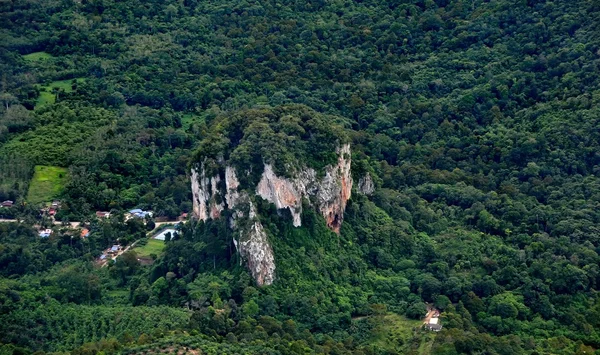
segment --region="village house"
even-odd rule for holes
[[[5,200],[7,201],[3,201],[0,205],[2,207],[6,207],[8,208],[13,206],[14,204],[14,202],[10,200]]]
[[[109,254],[116,255],[121,250],[121,246],[119,245],[113,245],[108,252]]]
[[[39,236],[45,238],[49,237],[52,233],[52,230],[50,229],[44,229],[46,230],[42,230],[39,232]]]
[[[97,218],[109,218],[110,216],[110,212],[102,211],[96,211],[96,213],[95,213]]]
[[[143,219],[147,216],[152,217],[153,214],[152,211],[146,211],[139,209],[134,209],[129,211],[129,216],[130,218],[134,217]]]
[[[439,323],[439,319],[438,317],[434,317],[429,320],[429,321],[425,326],[425,328],[431,331],[438,332],[442,329],[442,325]]]
[[[88,237],[90,233],[90,232],[87,228],[83,228],[81,231],[80,236],[82,238]]]

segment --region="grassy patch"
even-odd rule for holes
[[[49,202],[60,195],[63,190],[67,180],[67,169],[53,166],[43,166],[37,165],[34,170],[34,174],[30,184],[27,199],[28,203],[33,204],[40,204],[45,202]]]
[[[427,332],[422,338],[418,348],[417,353],[420,355],[424,355],[431,354],[432,349],[434,341],[435,341],[435,333],[431,332]]]
[[[422,321],[418,320],[411,320],[396,314],[391,313],[377,319],[377,325],[373,331],[373,337],[369,343],[381,350],[398,351],[409,346],[415,337],[420,337],[420,333],[418,330],[422,325]]]
[[[163,251],[165,247],[165,242],[160,240],[153,239],[149,239],[145,245],[135,246],[134,250],[137,254],[138,257],[148,257],[152,254],[160,255]]]
[[[196,123],[200,123],[204,121],[204,118],[200,116],[193,114],[187,113],[189,114],[184,114],[182,117],[182,129],[187,130],[191,125]]]
[[[42,52],[36,52],[25,55],[23,55],[23,57],[26,61],[33,62],[47,60],[54,58],[52,55],[46,52],[40,51]]]
[[[57,88],[62,91],[66,93],[73,92],[73,80],[80,84],[86,80],[83,78],[76,78],[76,79],[72,79],[57,81],[55,81],[47,85],[37,85],[40,90],[40,95],[36,104],[36,108],[48,104],[52,104],[56,102],[55,94],[52,92],[53,88]]]
[[[110,301],[110,305],[111,304],[128,305],[127,304],[129,300],[129,290],[125,289],[118,289],[114,290],[106,290],[104,294],[104,298]]]

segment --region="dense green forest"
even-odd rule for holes
[[[22,222],[0,223],[0,354],[159,354],[600,354],[600,137],[600,2],[593,0],[558,1],[542,0],[282,0],[278,1],[186,0],[0,0],[0,201],[13,200],[15,206],[0,208],[0,218],[17,218]],[[226,218],[205,223],[189,220],[149,258],[140,259],[152,221],[124,220],[124,211],[138,207],[170,220],[192,210],[189,168],[199,155],[231,154],[239,167],[271,158],[282,175],[295,159],[318,169],[331,162],[338,142],[351,142],[354,182],[368,172],[377,187],[368,197],[353,191],[339,235],[327,229],[322,216],[312,208],[303,208],[302,227],[296,228],[267,201],[256,205],[276,254],[277,276],[273,285],[258,288],[235,252]],[[62,201],[56,221],[83,221],[91,232],[86,238],[59,224],[50,238],[40,238],[34,227],[49,227],[48,218],[38,216],[42,199]],[[95,261],[112,244],[130,245],[138,240],[139,245],[102,268]],[[420,327],[428,304],[440,310],[443,329],[435,334]],[[43,166],[57,170],[53,189],[44,190],[35,174]],[[229,152],[226,143],[249,136],[248,145]],[[327,133],[311,141],[302,135],[312,130]],[[110,219],[95,219],[98,210],[113,212]],[[281,141],[283,133],[303,139]]]

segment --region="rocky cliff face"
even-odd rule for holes
[[[247,263],[252,275],[259,285],[270,284],[274,281],[275,266],[273,252],[265,231],[256,214],[256,210],[248,191],[241,190],[235,169],[229,165],[224,168],[225,186],[220,188],[221,177],[217,175],[213,176],[206,176],[205,166],[202,162],[198,168],[191,171],[194,212],[195,216],[204,221],[218,218],[225,207],[233,211],[229,224],[239,238],[234,241],[242,257]],[[277,176],[270,164],[265,164],[260,181],[254,190],[249,191],[272,203],[279,209],[287,209],[292,213],[294,226],[301,226],[302,202],[303,198],[314,204],[326,220],[327,226],[335,232],[339,233],[346,204],[351,194],[352,186],[350,148],[348,143],[337,149],[338,159],[337,164],[326,167],[323,177],[319,177],[315,170],[310,168],[299,169],[295,175],[289,178]]]
[[[350,146],[346,144],[337,150],[339,162],[335,165],[326,167],[324,177],[319,179],[314,169],[307,168],[303,169],[295,176],[290,179],[277,176],[270,165],[266,164],[262,177],[256,189],[256,194],[273,203],[280,209],[289,209],[293,217],[293,226],[301,226],[302,198],[306,198],[310,201],[315,200],[318,209],[325,219],[329,228],[338,233],[340,229],[346,204],[351,195],[352,183],[351,171]]]
[[[218,175],[211,177],[207,177],[206,174],[204,164],[201,164],[200,171],[193,169],[191,173],[191,181],[193,197],[193,209],[195,216],[204,221],[206,221],[209,217],[214,219],[218,217],[224,208],[224,205],[218,191],[218,185],[221,179]]]
[[[368,172],[367,174],[359,179],[358,184],[358,191],[362,194],[367,195],[371,195],[374,193],[375,189],[375,185],[371,176]]]

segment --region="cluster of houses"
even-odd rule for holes
[[[79,237],[82,238],[86,238],[90,235],[90,231],[88,228],[82,227],[84,228],[72,230],[71,232],[66,232],[69,233],[78,233]],[[52,235],[54,231],[49,228],[45,228],[47,229],[43,229],[39,230],[38,235],[43,238],[47,238],[51,236]],[[72,234],[72,236],[76,236],[77,234]]]
[[[144,219],[147,217],[152,217],[154,212],[150,211],[145,211],[141,209],[132,209],[125,214],[125,220],[128,220],[133,218],[137,218]],[[110,218],[111,214],[110,212],[104,211],[96,211],[95,213],[97,218],[101,219],[104,218]]]
[[[437,332],[441,331],[442,327],[440,323],[439,318],[440,315],[438,311],[435,311],[435,312],[429,320],[429,321],[426,325],[425,323],[425,328],[431,331]]]

